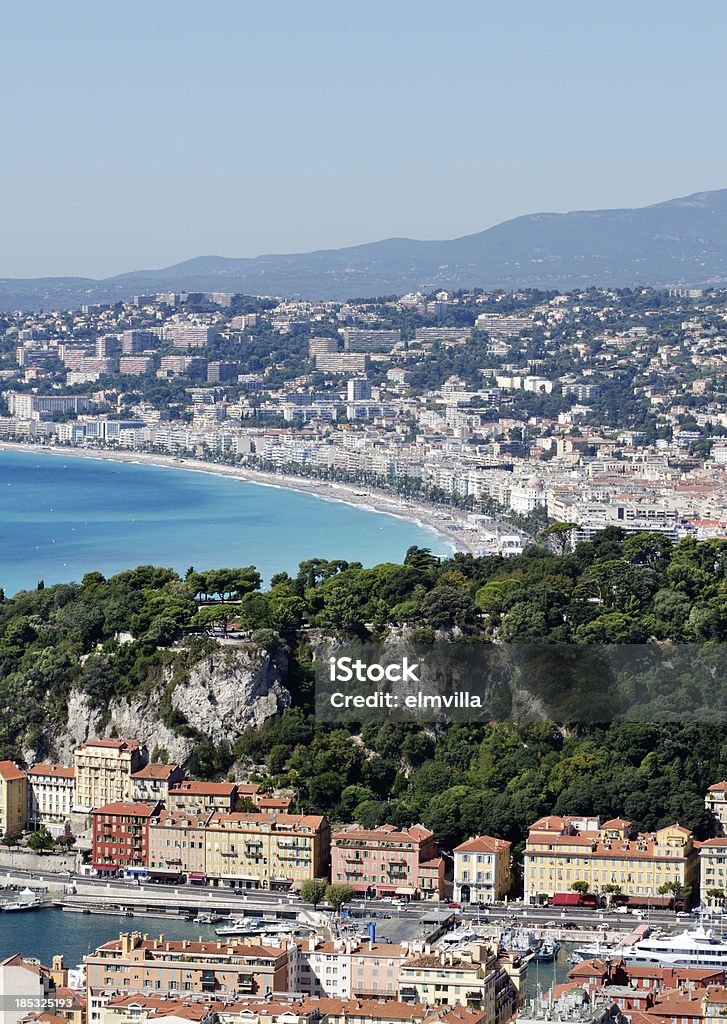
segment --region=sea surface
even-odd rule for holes
[[[8,596],[43,581],[46,586],[61,582],[79,581],[86,572],[97,570],[107,576],[144,563],[170,567],[183,574],[191,566],[198,570],[255,564],[266,582],[278,571],[295,572],[300,561],[310,558],[343,559],[371,565],[386,561],[401,562],[408,547],[415,544],[443,555],[451,551],[445,540],[415,522],[294,491],[188,470],[38,452],[0,450],[0,585]]]
[[[53,955],[63,954],[66,966],[73,968],[80,964],[85,956],[92,952],[100,945],[118,937],[120,932],[136,930],[155,938],[162,934],[169,939],[216,940],[214,926],[205,926],[182,920],[137,916],[132,919],[113,915],[89,915],[68,912],[56,907],[28,912],[0,913],[0,960],[15,953],[36,958],[48,966]]]
[[[38,959],[49,966],[53,955],[63,954],[66,966],[73,968],[81,964],[84,956],[92,952],[100,945],[118,937],[120,931],[138,930],[154,938],[162,934],[169,939],[215,940],[214,926],[205,926],[182,920],[168,920],[137,915],[132,919],[108,915],[88,915],[64,912],[59,907],[46,910],[22,913],[0,913],[0,960],[17,953]],[[563,944],[556,963],[541,963],[532,960],[527,971],[526,996],[530,999],[548,991],[553,984],[565,982],[569,970],[568,954],[571,947]]]

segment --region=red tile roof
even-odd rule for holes
[[[108,804],[93,810],[94,815],[110,814],[117,815],[123,815],[141,817],[150,817],[155,814],[160,805],[143,802],[125,802],[121,801]]]
[[[26,773],[19,768],[11,760],[2,760],[0,763],[0,777],[6,781],[18,781],[26,778]]]
[[[337,841],[349,839],[359,839],[374,842],[383,841],[381,842],[420,843],[432,837],[434,833],[420,825],[414,825],[407,829],[399,829],[392,825],[383,825],[373,829],[364,829],[357,825],[353,825],[344,828],[333,834],[332,841]]]
[[[157,764],[150,764],[131,774],[131,779],[151,779],[164,780],[169,778],[171,774],[178,770],[179,766],[175,765]]]
[[[75,768],[56,764],[44,763],[40,763],[34,765],[26,771],[28,775],[42,775],[73,779],[75,776]]]
[[[464,842],[454,849],[454,852],[471,852],[496,853],[510,848],[511,842],[501,839],[485,835],[472,838]]]
[[[206,782],[188,780],[179,783],[169,791],[170,796],[190,795],[213,796],[232,796],[236,788],[235,784],[226,782],[222,783]]]
[[[126,749],[130,751],[139,750],[141,745],[139,741],[135,740],[120,738],[104,738],[102,739],[94,739],[88,740],[81,744],[78,749],[83,749],[89,747],[97,747],[117,749],[121,750]]]

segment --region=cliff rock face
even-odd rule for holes
[[[285,664],[274,661],[266,651],[251,643],[219,648],[184,672],[172,666],[166,668],[158,689],[132,698],[112,701],[107,712],[93,708],[86,693],[75,691],[70,695],[66,730],[54,738],[54,753],[63,763],[71,763],[74,748],[85,740],[111,734],[138,739],[146,745],[151,753],[155,747],[165,748],[172,762],[183,762],[194,748],[195,739],[181,735],[163,721],[162,701],[165,696],[177,722],[184,723],[216,744],[224,740],[233,743],[248,725],[258,727],[290,705],[291,698],[282,681]]]

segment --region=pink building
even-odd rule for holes
[[[160,877],[186,876],[187,880],[202,885],[206,880],[205,845],[205,828],[211,817],[211,813],[191,813],[162,811],[149,822],[148,856],[149,874]]]
[[[372,892],[379,896],[396,895],[413,897],[419,895],[441,896],[444,882],[444,867],[432,832],[419,824],[400,830],[391,825],[383,825],[375,829],[367,830],[353,825],[333,835],[331,841],[331,879],[333,884],[347,884],[361,893]]]

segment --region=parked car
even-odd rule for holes
[[[457,902],[451,901],[447,903],[447,907],[450,909],[454,909],[458,910],[461,909],[461,904]]]

